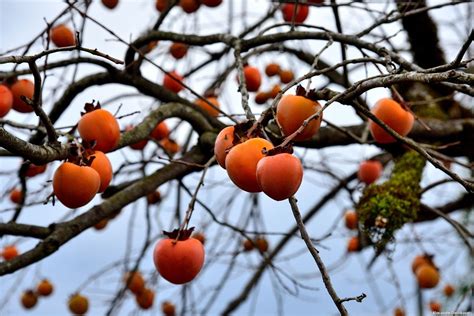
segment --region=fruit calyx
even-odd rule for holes
[[[241,123],[236,124],[234,127],[234,135],[233,144],[234,146],[239,144],[249,139],[258,137],[263,138],[265,138],[263,134],[262,129],[261,123],[249,120]]]
[[[85,103],[84,110],[84,112],[81,111],[81,116],[83,116],[88,113],[92,112],[96,110],[101,109],[101,106],[99,101],[92,100],[92,102],[90,103]],[[96,104],[93,103],[97,102],[96,103]]]
[[[289,143],[284,145],[282,144],[273,148],[269,150],[265,149],[267,148],[262,149],[262,153],[266,155],[264,156],[272,156],[285,153],[289,154],[293,154],[293,146]]]
[[[310,100],[317,102],[318,100],[317,94],[315,89],[307,90],[300,85],[298,85],[296,89],[296,95],[299,96],[304,97]]]
[[[193,232],[195,227],[192,227],[188,229],[175,229],[171,232],[163,231],[163,234],[169,238],[169,239],[173,239],[179,241],[184,241],[190,238],[190,237]]]

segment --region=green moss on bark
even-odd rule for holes
[[[393,238],[394,232],[408,222],[415,221],[420,205],[420,182],[423,170],[426,162],[424,158],[414,151],[408,151],[395,160],[395,165],[391,176],[389,180],[381,184],[373,184],[365,188],[362,196],[356,208],[361,222],[368,235],[376,246],[384,245]]]

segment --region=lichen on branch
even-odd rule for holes
[[[377,247],[383,246],[392,239],[395,231],[402,227],[405,223],[412,222],[416,219],[418,211],[420,207],[420,195],[421,191],[420,182],[426,161],[420,154],[414,151],[408,151],[395,159],[395,165],[389,180],[381,184],[372,184],[365,188],[363,194],[356,207],[363,228],[370,238],[372,242]]]

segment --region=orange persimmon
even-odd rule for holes
[[[103,193],[109,185],[113,177],[113,173],[112,166],[109,159],[103,152],[99,151],[94,151],[89,157],[95,157],[92,162],[90,167],[94,169],[99,174],[101,183],[99,189],[98,193]]]
[[[13,109],[21,113],[28,113],[33,112],[33,108],[22,100],[21,99],[22,95],[32,100],[34,95],[34,83],[26,78],[18,80],[10,86],[10,90],[13,96],[13,103],[12,105]]]
[[[393,100],[385,97],[377,102],[371,112],[378,118],[395,131],[402,136],[406,136],[412,129],[414,121],[414,117],[410,112],[405,110],[400,104]],[[393,137],[375,122],[371,121],[369,123],[369,128],[372,135],[376,142],[383,144],[392,143],[397,140]]]
[[[375,160],[366,160],[368,161],[364,161],[359,165],[359,169],[357,174],[360,181],[368,185],[374,182],[381,176],[383,167],[381,163],[379,161]]]
[[[175,93],[179,93],[180,91],[184,89],[184,86],[180,83],[185,79],[175,71],[172,71],[168,73],[170,74],[165,74],[163,82],[163,86],[169,90]]]
[[[203,100],[202,99],[198,99],[193,103],[202,109],[210,115],[210,116],[217,117],[219,114],[218,108],[220,108],[220,105],[216,97],[212,96],[206,98],[208,102],[214,105],[216,107],[213,107]]]
[[[63,24],[59,24],[59,25],[53,27],[50,32],[50,36],[51,40],[55,46],[60,48],[63,47],[73,46],[76,45],[76,39],[74,34],[72,30],[67,26]]]
[[[8,114],[8,113],[11,109],[13,105],[13,95],[11,91],[7,86],[3,85],[0,84],[0,118],[2,118]]]
[[[222,168],[226,169],[225,162],[227,156],[228,150],[233,147],[234,135],[234,126],[228,126],[220,131],[216,139],[214,147],[214,152],[218,163]]]
[[[116,118],[108,111],[103,109],[98,108],[96,109],[86,109],[87,113],[84,114],[79,121],[77,128],[80,135],[83,140],[89,142],[95,141],[95,145],[93,149],[107,153],[117,146],[120,139],[120,128]]]

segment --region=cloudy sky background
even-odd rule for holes
[[[123,263],[102,274],[95,282],[86,282],[90,276],[123,259],[125,254],[136,256],[144,241],[146,202],[142,199],[128,207],[102,231],[91,230],[82,234],[36,265],[0,279],[0,315],[63,315],[68,313],[66,303],[68,296],[79,289],[91,299],[90,315],[102,315],[120,285],[124,269]],[[337,226],[332,235],[317,246],[330,272],[336,290],[341,297],[360,295],[364,291],[368,296],[363,303],[348,302],[346,307],[354,315],[391,315],[394,306],[400,304],[385,259],[380,259],[371,271],[364,269],[373,252],[366,249],[362,255],[351,255],[346,259],[345,246],[351,233],[344,229],[340,217],[351,204],[346,193],[342,193],[324,207],[308,226],[311,236],[317,239],[327,234],[335,222]],[[236,315],[276,315],[280,301],[285,315],[325,315],[337,313],[318,274],[313,260],[306,252],[302,239],[294,238],[285,248],[277,259],[276,265],[318,291],[301,290],[298,298],[278,290],[284,297],[275,296],[274,285],[278,282],[272,273],[267,272],[250,299],[237,310]],[[466,275],[467,258],[456,235],[444,221],[437,221],[415,226],[407,225],[397,235],[398,243],[393,257],[394,269],[404,292],[408,311],[415,312],[415,281],[410,269],[410,261],[422,250],[411,243],[414,231],[425,240],[423,247],[436,254],[436,262],[442,269],[442,285],[448,280],[454,284]],[[0,0],[0,53],[21,46],[45,29],[45,18],[48,22],[66,7],[61,1],[31,0]],[[215,224],[205,226],[211,218],[197,205],[191,224],[199,228],[204,226],[208,241],[206,245],[209,266],[205,268],[190,290],[196,300],[207,300],[210,294],[203,290],[217,283],[240,240]],[[159,105],[148,97],[125,98],[106,102],[119,94],[136,93],[136,89],[115,85],[88,88],[76,98],[55,126],[67,126],[76,123],[80,116],[79,112],[85,102],[98,99],[114,114],[121,105],[120,116],[140,109],[143,113],[120,120],[120,126],[139,122],[148,110]],[[88,13],[126,40],[134,39],[155,22],[158,16],[153,1],[122,1],[114,11],[107,10],[96,0]],[[216,166],[209,171],[204,188],[199,196],[220,218],[236,224],[249,214],[249,195],[236,189],[228,180],[225,172]],[[206,34],[228,31],[228,4],[216,9],[201,8],[198,14],[187,16],[178,8],[173,10],[161,29],[179,32]],[[342,178],[357,169],[358,162],[378,152],[375,147],[354,145],[308,152],[305,162],[309,165],[327,168]],[[218,314],[236,295],[251,275],[260,258],[255,254],[240,254],[237,269],[208,314]],[[277,203],[261,194],[259,212],[264,225],[257,228],[273,232],[284,232],[295,224],[287,201]],[[315,204],[321,196],[336,184],[334,179],[317,172],[306,172],[304,182],[296,196],[303,214]],[[83,39],[83,46],[96,49],[121,60],[127,47],[88,20]],[[157,236],[161,230],[173,228],[172,220],[176,207],[176,182],[159,189],[168,197],[161,205],[151,207],[153,222],[152,236]],[[447,24],[466,14],[464,9],[433,11],[433,16],[443,23],[440,34],[449,60],[455,55],[464,24],[458,24],[458,31],[453,31]],[[243,1],[235,0],[232,29],[234,35],[264,14],[270,4],[265,0]],[[19,222],[45,225],[76,214],[59,204],[29,207],[22,212]],[[170,44],[162,42],[152,54],[157,63],[168,70],[175,69],[184,73],[207,55],[201,48],[192,48],[184,60],[176,62],[165,54]],[[56,286],[53,297],[41,299],[33,311],[24,311],[19,304],[19,296],[23,290],[34,286],[41,277],[48,277]],[[0,205],[0,221],[8,220],[12,213],[3,211],[14,207],[5,195],[18,182],[15,173],[21,161],[16,158],[3,158],[1,169],[7,174],[0,177],[0,192],[5,192]],[[50,72],[46,82],[44,107],[48,110],[72,79],[73,66],[62,79],[60,71]],[[334,104],[323,115],[332,123],[343,125],[358,124],[359,120],[348,106]],[[231,75],[220,98],[223,110],[242,114],[237,86]],[[52,163],[45,174],[28,183],[30,192],[41,190],[27,202],[41,202],[51,191],[48,181],[59,163]],[[189,83],[200,93],[214,75],[227,67],[231,60],[227,57],[195,75]],[[158,278],[154,310],[148,314],[156,314],[163,300],[179,301],[181,288]],[[266,54],[249,60],[261,69],[273,59],[303,75],[308,66],[276,54]],[[452,184],[437,188],[424,196],[424,201],[436,205],[457,198],[459,186]],[[361,29],[371,21],[362,11],[341,9],[344,30]],[[312,8],[309,23],[334,29],[331,8]],[[126,160],[135,161],[142,157],[136,152],[125,149],[109,154],[115,169]],[[144,259],[141,268],[151,280],[156,280],[151,255],[152,246]],[[0,239],[0,247],[16,241],[21,251],[26,251],[35,245],[36,240]],[[161,83],[162,75],[155,67],[146,64],[142,73],[151,80]],[[423,186],[445,176],[429,166],[424,172]],[[321,57],[331,62],[339,61],[339,45],[332,45]],[[138,313],[131,295],[120,310],[120,316]],[[366,95],[369,105],[388,94],[386,89],[375,89]],[[11,113],[5,118],[22,122],[37,122],[33,115]],[[324,46],[324,42],[295,43],[308,51],[317,52]],[[81,65],[77,79],[102,69]],[[186,178],[184,182],[193,189],[200,175],[196,173]],[[437,289],[426,291],[425,298],[440,297],[441,285]],[[183,141],[187,132],[187,125],[176,131],[177,141]],[[72,57],[76,53],[63,53],[51,56],[50,61]],[[183,191],[180,210],[184,213],[190,197]],[[352,81],[363,78],[366,74],[363,70],[351,72]],[[401,27],[397,24],[385,28],[387,34],[395,34]],[[41,52],[44,43],[37,41],[30,53]],[[271,248],[281,237],[273,235],[268,237]],[[311,87],[322,86],[326,81],[316,78]],[[98,196],[92,203],[77,212],[85,211],[101,200]],[[0,65],[0,70],[12,70],[12,64]],[[387,10],[384,3],[373,4],[379,10]],[[394,42],[407,42],[400,33]],[[234,197],[235,201],[229,208],[224,202]],[[146,155],[152,155],[155,148],[150,144]],[[59,94],[49,94],[51,88],[59,88]],[[131,176],[124,176],[113,181],[119,183]],[[454,170],[465,175],[465,170],[453,166]],[[150,173],[157,168],[156,163],[146,170]],[[266,81],[263,86],[269,88],[274,82]],[[75,15],[75,25],[80,25],[80,19]],[[192,98],[189,93],[183,91],[182,96]],[[218,44],[209,50],[220,50]],[[263,108],[254,107],[257,113]],[[462,219],[457,213],[453,218]],[[376,74],[371,68],[368,74]]]

